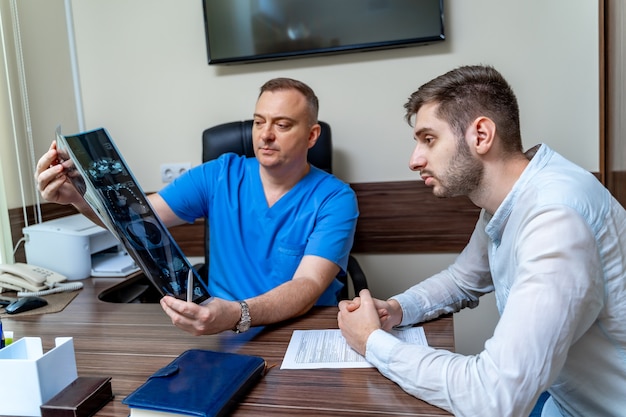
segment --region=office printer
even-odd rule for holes
[[[102,276],[113,277],[126,276],[139,270],[134,261],[125,251],[114,235],[108,230],[94,223],[82,214],[76,214],[26,227],[22,229],[25,239],[25,249],[27,263],[46,268],[64,275],[70,280],[84,279],[90,276]]]

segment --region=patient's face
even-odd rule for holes
[[[419,171],[426,186],[433,187],[433,194],[438,197],[451,197],[470,194],[480,187],[484,172],[484,167],[482,161],[472,154],[465,137],[459,139],[448,123],[437,115],[438,105],[433,103],[423,105],[417,113],[415,121],[414,134],[416,144],[409,163],[410,170]]]
[[[261,165],[267,168],[278,167],[290,167],[297,168],[307,164],[307,151],[315,142],[319,133],[319,124],[313,128],[309,126],[306,98],[296,90],[280,90],[272,92],[267,91],[260,96],[257,102],[254,115],[254,122],[252,131],[255,154]]]

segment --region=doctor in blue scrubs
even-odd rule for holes
[[[318,98],[309,86],[299,81],[287,78],[275,78],[262,85],[254,110],[252,134],[255,158],[229,154],[191,169],[160,191],[149,196],[153,208],[167,227],[194,221],[198,218],[208,218],[210,233],[209,290],[213,298],[203,306],[168,296],[162,297],[161,306],[175,325],[195,335],[218,333],[225,330],[244,332],[252,326],[266,325],[304,314],[315,305],[336,305],[341,284],[335,278],[339,272],[346,270],[348,257],[352,245],[358,212],[356,197],[349,185],[307,163],[307,152],[317,141],[321,129],[318,123]],[[94,221],[101,223],[91,208],[66,178],[63,166],[59,164],[55,142],[39,161],[35,175],[42,197],[48,201],[63,204],[71,204]]]

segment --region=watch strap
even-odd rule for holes
[[[241,307],[241,316],[239,321],[233,330],[237,333],[242,333],[249,330],[251,323],[250,311],[247,302],[243,300],[238,300]]]

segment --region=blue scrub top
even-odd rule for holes
[[[358,213],[357,201],[353,190],[334,176],[312,166],[310,172],[279,200],[272,207],[268,207],[261,181],[257,159],[227,153],[219,158],[191,169],[163,189],[160,194],[178,217],[190,222],[202,217],[208,218],[210,231],[209,290],[212,296],[230,300],[244,299],[260,295],[291,279],[304,255],[316,255],[336,263],[342,271],[346,270],[348,256],[352,246]],[[336,293],[342,288],[336,279],[318,301],[317,305],[336,305]]]

